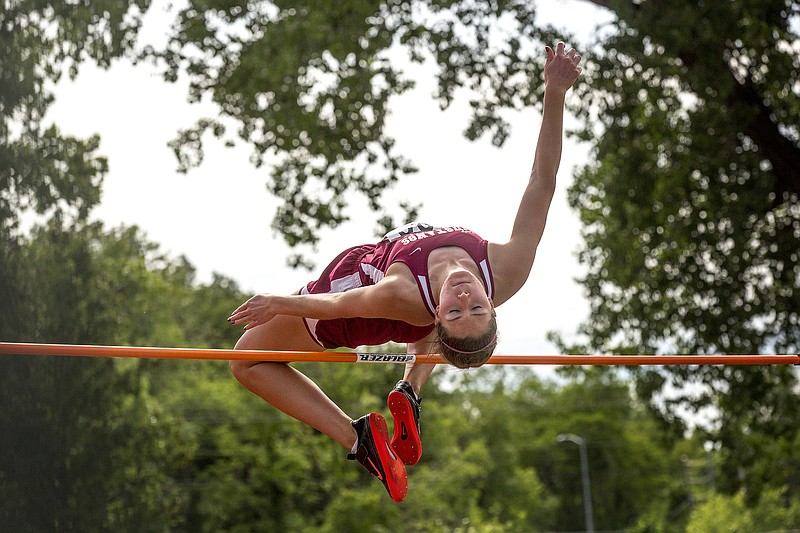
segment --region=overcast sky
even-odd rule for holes
[[[187,104],[185,83],[166,84],[151,66],[118,62],[108,72],[84,65],[75,81],[64,80],[55,88],[56,100],[47,116],[66,133],[82,137],[101,134],[100,152],[109,159],[110,170],[104,182],[102,202],[92,215],[109,226],[137,225],[170,256],[185,255],[206,281],[214,271],[234,279],[245,291],[290,293],[316,275],[286,268],[286,257],[292,252],[269,227],[277,201],[265,190],[269,168],[256,169],[248,162],[249,146],[228,149],[211,139],[206,146],[206,158],[201,167],[183,175],[176,172],[176,160],[167,145],[179,129],[191,126],[198,117],[214,114],[213,106]],[[492,241],[507,239],[521,194],[528,178],[541,119],[533,109],[506,115],[512,125],[512,135],[501,149],[496,148],[485,138],[471,144],[462,135],[470,113],[464,97],[443,113],[431,97],[435,84],[424,68],[415,68],[416,89],[392,101],[387,133],[397,140],[397,151],[410,159],[420,170],[387,194],[425,204],[419,219],[436,224],[466,226]],[[545,336],[552,329],[571,337],[589,312],[581,288],[574,280],[581,272],[575,253],[580,243],[578,218],[567,206],[566,193],[576,167],[586,163],[588,148],[567,140],[546,230],[528,284],[511,300],[498,309],[500,341],[496,354],[551,354],[557,351]],[[550,22],[585,37],[608,15],[584,1],[537,1],[539,19]],[[357,203],[351,211],[353,222],[325,235],[316,260],[320,268],[345,247],[374,240],[375,216]],[[144,30],[148,41],[163,38],[163,2],[155,1]]]

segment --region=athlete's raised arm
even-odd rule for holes
[[[530,273],[538,245],[542,237],[550,204],[554,195],[557,172],[561,159],[565,94],[577,79],[581,71],[579,64],[581,57],[573,48],[566,53],[564,43],[558,43],[555,51],[546,46],[547,56],[544,75],[545,89],[542,122],[530,178],[520,203],[509,241],[504,244],[493,244],[490,248],[491,258],[497,282],[496,304],[503,303],[522,287]]]

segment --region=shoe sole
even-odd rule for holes
[[[395,502],[400,502],[404,500],[407,494],[407,476],[404,464],[392,450],[389,444],[389,436],[388,429],[385,418],[378,413],[371,413],[369,416],[369,425],[371,436],[380,460],[383,471],[386,477],[383,481],[390,495]]]
[[[393,418],[394,434],[391,441],[391,445],[397,455],[405,465],[413,465],[418,462],[422,454],[421,440],[414,417],[413,409],[407,397],[401,391],[391,391],[387,400],[388,406]]]

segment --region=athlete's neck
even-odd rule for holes
[[[428,274],[435,305],[438,305],[439,297],[444,282],[454,271],[464,270],[468,271],[478,279],[482,281],[478,267],[472,258],[466,251],[459,247],[453,246],[448,246],[435,249],[430,254],[428,260]]]

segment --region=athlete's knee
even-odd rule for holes
[[[237,380],[242,381],[255,363],[253,361],[239,360],[229,360],[229,366],[230,370],[234,376]]]
[[[264,372],[268,372],[287,365],[286,363],[281,363],[261,361],[241,360],[231,360],[229,363],[229,367],[232,373],[237,380],[244,384],[249,381],[254,367],[259,366],[259,373],[263,378]],[[256,378],[254,374],[252,378]]]

